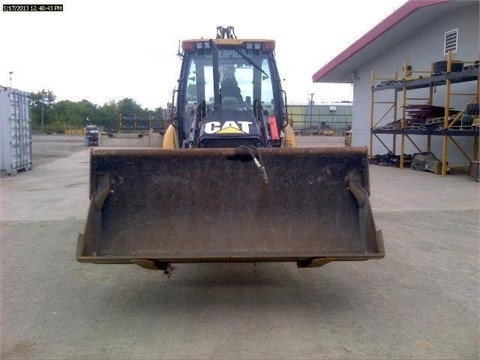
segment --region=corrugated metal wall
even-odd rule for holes
[[[28,170],[32,168],[32,139],[30,115],[30,104],[29,93],[6,87],[0,86],[0,137],[1,141],[0,150],[0,170],[5,171],[10,175],[16,174],[20,170]]]
[[[306,105],[288,105],[288,115],[293,121],[293,127],[296,132],[308,134],[318,134],[323,130],[331,130],[336,134],[341,134],[345,131],[351,128],[352,118],[352,103],[334,103],[336,104]]]

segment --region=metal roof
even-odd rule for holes
[[[403,5],[329,62],[315,73],[312,77],[313,82],[340,83],[352,83],[352,73],[364,64],[377,57],[387,49],[413,33],[430,22],[440,18],[454,9],[470,5],[473,1],[432,0],[410,0]]]

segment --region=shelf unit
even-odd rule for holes
[[[442,136],[442,177],[447,174],[449,140],[469,162],[478,161],[479,156],[478,151],[479,132],[477,127],[460,127],[456,126],[465,112],[467,106],[472,103],[478,103],[480,98],[479,72],[478,61],[462,62],[464,66],[461,71],[451,71],[456,62],[452,58],[451,51],[447,56],[445,72],[435,73],[433,63],[430,71],[412,71],[410,66],[405,62],[402,71],[402,78],[399,79],[397,71],[392,78],[382,78],[376,76],[375,70],[372,70],[371,79],[370,158],[373,158],[373,143],[376,139],[390,152],[395,155],[397,146],[397,137],[400,137],[400,168],[405,167],[405,141],[409,140],[419,152],[424,152],[413,140],[410,135],[422,135],[427,136],[427,151],[431,151],[431,144],[432,136]],[[407,119],[408,108],[414,102],[421,102],[425,105],[433,106],[435,87],[445,86],[445,95],[443,101],[443,125],[441,130],[432,128],[409,126]],[[469,101],[465,101],[465,107],[453,117],[450,113],[450,104],[452,96],[459,96],[468,97]],[[456,93],[452,91],[452,84],[468,82],[476,81],[476,93]],[[473,148],[471,152],[465,150],[454,138],[461,136],[473,137]],[[393,101],[376,101],[375,96],[376,92],[390,90],[394,92]],[[424,89],[429,91],[427,97],[409,97],[409,90]],[[375,106],[380,104],[389,105],[387,110],[379,118],[375,119]],[[385,120],[393,112],[393,127],[379,127]],[[383,135],[393,136],[391,149],[382,140]],[[398,117],[398,105],[401,100],[401,118]]]

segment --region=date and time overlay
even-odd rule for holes
[[[64,8],[63,4],[2,4],[2,11],[5,12],[63,12]]]

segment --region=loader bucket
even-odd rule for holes
[[[292,261],[301,267],[318,266],[331,261],[379,259],[385,256],[381,231],[376,230],[369,201],[369,185],[367,152],[365,148],[301,148],[257,149],[256,154],[264,166],[266,179],[252,160],[252,153],[242,148],[190,149],[120,149],[96,148],[91,150],[90,189],[91,202],[84,234],[79,234],[76,259],[80,262],[105,263],[134,263],[149,268],[163,268],[166,264],[188,262],[239,262]]]

